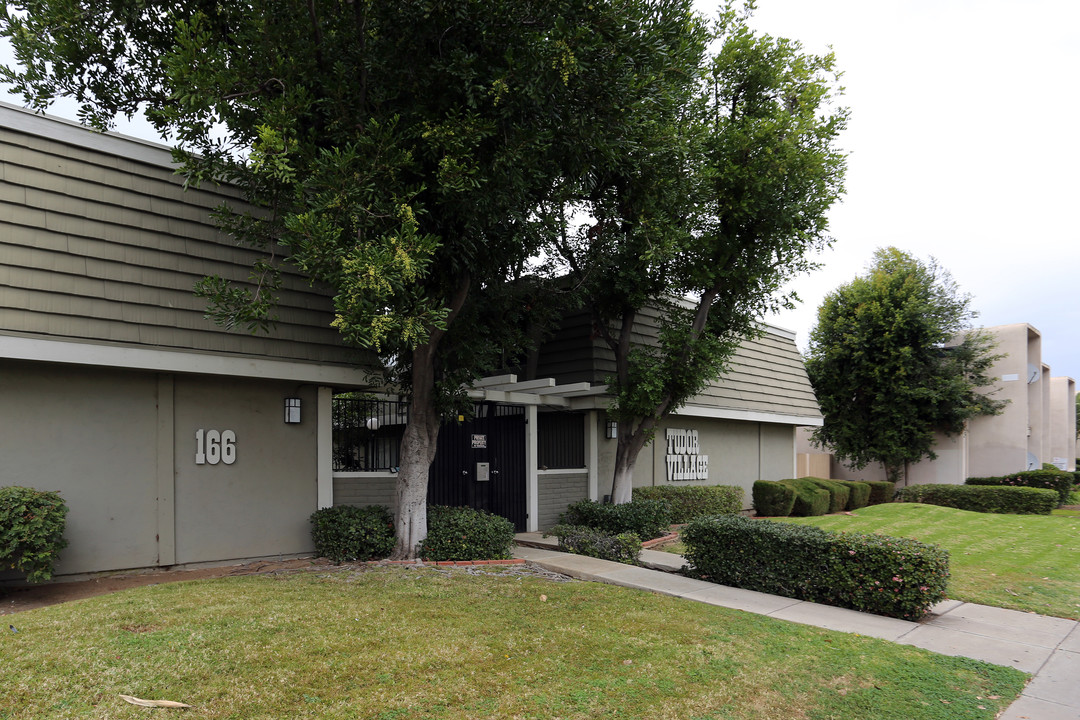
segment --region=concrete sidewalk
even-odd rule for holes
[[[918,647],[946,655],[967,657],[1018,669],[1035,675],[1020,697],[1000,716],[999,720],[1080,720],[1080,625],[1075,621],[949,600],[934,607],[926,619],[917,623],[715,584],[675,574],[685,564],[681,556],[660,551],[642,550],[642,568],[558,551],[556,538],[543,538],[539,532],[518,534],[516,555],[546,569],[580,579],[646,590],[843,632],[851,632]]]

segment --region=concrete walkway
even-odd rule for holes
[[[675,574],[685,563],[681,556],[660,551],[642,550],[644,568],[559,552],[555,537],[545,538],[539,533],[518,534],[518,546],[515,555],[551,571],[581,579],[660,593],[838,631],[855,633],[918,647],[946,655],[967,657],[1018,669],[1035,675],[1020,697],[1000,716],[999,720],[1080,720],[1080,629],[1076,621],[949,600],[934,607],[926,619],[917,623],[720,585]]]

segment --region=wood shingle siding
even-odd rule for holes
[[[65,122],[41,118],[7,106],[0,106],[0,332],[82,341],[96,341],[323,363],[356,364],[369,359],[362,352],[343,346],[338,332],[329,326],[333,317],[330,297],[289,267],[284,271],[276,324],[269,334],[226,331],[205,318],[206,304],[192,293],[196,281],[211,274],[246,283],[253,261],[263,253],[240,245],[217,229],[209,213],[224,202],[243,207],[235,189],[210,185],[184,191],[182,179],[174,173],[166,150],[141,142],[100,135]]]
[[[701,393],[686,404],[706,412],[723,410],[820,420],[820,411],[792,333],[768,326],[764,335],[757,339],[744,341],[732,357],[726,370]],[[559,383],[582,382],[604,384],[616,371],[613,352],[594,329],[588,313],[581,311],[567,316],[555,336],[543,344],[539,352],[535,377],[554,377]],[[639,314],[634,327],[633,342],[639,344],[655,342],[659,320],[657,312],[650,308]]]

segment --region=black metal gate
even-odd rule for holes
[[[476,406],[475,418],[469,421],[444,423],[440,430],[436,455],[429,474],[428,501],[432,504],[474,507],[508,518],[519,533],[526,530],[526,474],[525,449],[526,419],[524,407],[484,403]]]

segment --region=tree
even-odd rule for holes
[[[616,374],[608,382],[616,398],[611,410],[619,425],[612,493],[613,503],[631,500],[633,470],[640,450],[652,440],[659,422],[718,377],[741,342],[759,331],[761,317],[795,298],[776,296],[784,281],[813,267],[806,255],[828,244],[826,212],[841,194],[846,157],[834,145],[847,120],[847,109],[832,106],[839,93],[832,54],[821,57],[803,54],[797,42],[756,35],[729,2],[722,11],[715,33],[722,47],[714,57],[705,57],[667,106],[652,106],[653,115],[641,123],[643,152],[605,168],[607,175],[593,188],[588,205],[595,221],[573,241],[564,238],[558,248],[584,289],[597,331],[616,356]],[[633,343],[643,311],[658,313],[660,327],[654,342]]]
[[[961,433],[970,417],[998,414],[1005,405],[980,390],[993,382],[988,370],[1000,356],[993,353],[993,339],[983,331],[971,329],[971,296],[961,293],[949,273],[932,259],[927,264],[891,246],[877,251],[867,273],[842,286],[826,297],[818,312],[818,324],[811,333],[806,368],[824,415],[824,425],[813,433],[815,441],[832,449],[837,457],[858,469],[879,461],[893,482],[905,477],[908,464],[936,456],[933,449],[937,431],[950,435]]]
[[[701,26],[688,0],[629,0],[617,3],[570,0],[371,1],[263,0],[251,3],[162,0],[37,0],[4,4],[0,34],[11,39],[21,69],[0,72],[38,110],[60,94],[78,99],[83,120],[106,129],[116,115],[142,112],[175,147],[189,182],[227,181],[241,188],[254,213],[222,208],[217,219],[238,240],[266,251],[245,286],[210,277],[199,286],[218,322],[256,330],[272,325],[275,289],[284,262],[333,289],[337,326],[347,341],[378,353],[387,377],[411,400],[396,491],[397,557],[411,557],[426,533],[426,489],[441,419],[466,403],[462,388],[522,342],[528,313],[538,313],[546,294],[540,281],[528,278],[528,262],[557,228],[548,210],[563,188],[591,171],[591,162],[626,152],[628,106],[649,102],[685,53],[695,51]]]

